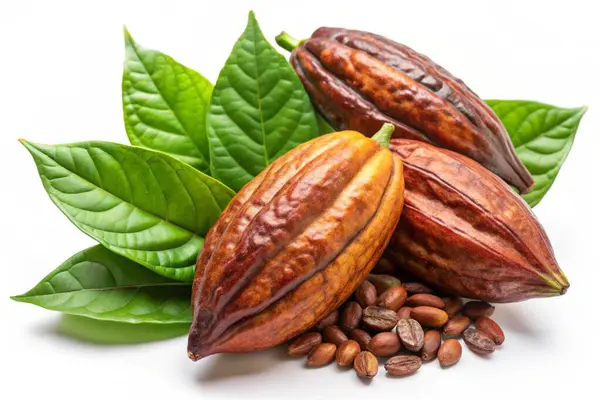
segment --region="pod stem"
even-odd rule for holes
[[[282,48],[291,52],[303,42],[303,40],[299,40],[293,37],[286,32],[284,31],[275,37],[275,39],[276,43]]]
[[[389,148],[389,143],[392,135],[395,129],[394,125],[390,123],[384,123],[378,132],[375,133],[371,138],[382,146],[382,147]]]

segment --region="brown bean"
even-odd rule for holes
[[[447,298],[443,298],[443,299],[445,303],[445,307],[444,309],[449,316],[451,318],[455,316],[460,313],[461,310],[463,305],[462,299],[458,297],[445,297]]]
[[[421,283],[417,282],[409,282],[407,283],[403,283],[402,286],[406,289],[409,294],[417,294],[424,293],[433,294],[434,292],[432,289],[425,285]]]
[[[472,327],[468,329],[464,332],[462,336],[469,349],[476,353],[481,354],[492,354],[495,350],[495,344],[492,338],[485,333],[478,330]]]
[[[350,339],[354,340],[359,343],[361,350],[367,350],[369,344],[372,339],[371,335],[365,331],[361,329],[354,329],[348,333],[349,340]]]
[[[330,325],[325,328],[322,333],[324,342],[332,343],[336,345],[339,345],[344,342],[348,340],[348,338],[345,334],[339,327],[334,325]]]
[[[407,298],[407,293],[405,289],[401,286],[394,286],[381,294],[378,299],[376,305],[393,311],[397,311],[405,302]]]
[[[337,324],[339,319],[339,312],[337,309],[332,312],[319,321],[315,326],[315,327],[318,331],[322,331],[326,326],[333,325]]]
[[[486,302],[482,301],[469,301],[463,306],[462,310],[462,314],[474,320],[481,317],[489,317],[494,313],[495,307]]]
[[[420,324],[416,320],[412,319],[403,319],[398,321],[396,328],[396,332],[402,344],[407,350],[415,352],[419,351],[423,347],[424,341],[424,332]]]
[[[372,379],[378,372],[378,362],[376,358],[373,354],[368,351],[361,351],[354,360],[354,368],[358,377]]]
[[[400,376],[407,375],[411,374],[417,371],[422,365],[422,361],[420,357],[412,355],[399,355],[388,359],[384,366],[387,372],[391,375],[396,375]]]
[[[306,365],[310,367],[320,367],[328,364],[334,360],[336,352],[336,345],[329,343],[321,343],[314,347],[309,353],[306,361]]]
[[[395,332],[383,332],[374,336],[370,342],[368,348],[369,351],[378,357],[388,357],[393,355],[399,352],[401,348],[401,344],[400,340],[398,336]]]
[[[336,362],[338,366],[344,367],[349,366],[353,364],[354,360],[361,350],[360,345],[356,341],[352,340],[348,340],[338,346],[336,353]]]
[[[443,309],[445,308],[445,302],[439,297],[432,294],[421,293],[419,294],[415,294],[411,296],[406,299],[406,305],[411,307],[424,306],[428,306]]]
[[[383,274],[369,274],[367,278],[375,287],[378,295],[380,295],[387,290],[393,287],[397,286],[401,286],[401,281],[397,278],[391,275]]]
[[[355,291],[355,299],[361,306],[363,308],[374,305],[377,300],[377,292],[375,287],[372,283],[367,280],[364,280]]]
[[[438,353],[438,359],[442,367],[448,367],[457,363],[461,357],[462,353],[462,347],[459,341],[455,339],[450,339],[444,341],[440,347]]]
[[[496,345],[500,345],[504,343],[505,337],[504,333],[500,326],[493,320],[487,317],[479,317],[475,323],[475,327],[480,331],[485,333],[490,336]]]
[[[397,315],[399,319],[406,319],[410,318],[411,310],[412,312],[412,307],[403,306],[397,311]]]
[[[419,322],[423,327],[438,328],[442,327],[448,320],[448,316],[446,312],[440,309],[434,307],[426,306],[419,306],[412,309],[411,314],[411,318]]]
[[[353,301],[348,301],[341,313],[340,318],[339,325],[341,329],[345,332],[358,328],[362,319],[362,315],[363,313],[362,308],[357,302]]]
[[[398,321],[398,316],[397,318],[396,312],[379,307],[371,306],[366,308],[363,312],[363,324],[369,329],[373,331],[378,332],[388,331],[392,330]]]
[[[320,333],[316,332],[308,332],[299,336],[292,341],[289,345],[287,350],[287,354],[291,356],[299,356],[308,354],[313,348],[322,342],[322,337]]]
[[[452,318],[444,325],[443,330],[444,335],[450,337],[459,336],[471,325],[471,321],[468,317],[464,316],[456,316]]]
[[[436,358],[441,342],[441,335],[439,331],[435,330],[430,330],[425,332],[423,344],[421,351],[421,357],[423,361],[430,361]]]

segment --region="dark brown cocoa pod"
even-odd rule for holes
[[[320,333],[316,332],[308,332],[301,335],[292,341],[289,345],[287,351],[288,355],[293,356],[299,356],[308,354],[314,347],[322,342],[322,337]]]
[[[372,339],[371,335],[367,332],[361,329],[354,329],[348,333],[348,335],[349,339],[353,340],[359,343],[361,350],[367,350],[369,344]]]
[[[441,335],[439,331],[435,330],[430,330],[425,333],[423,342],[423,346],[421,350],[421,357],[423,361],[430,361],[436,358],[439,349],[441,344]]]
[[[208,233],[196,265],[192,299],[193,320],[188,339],[188,355],[193,361],[215,353],[248,352],[273,347],[309,329],[343,303],[366,277],[383,252],[398,221],[403,201],[403,183],[402,162],[385,147],[385,137],[391,135],[392,125],[385,125],[374,140],[352,131],[329,133],[302,144],[279,157],[237,193]]]
[[[330,325],[325,328],[322,333],[323,339],[324,342],[331,343],[338,345],[348,340],[348,338],[345,334],[339,327],[334,325]]]
[[[394,311],[396,311],[403,306],[407,298],[407,291],[401,286],[399,285],[388,289],[380,295],[376,303],[377,306],[385,308]]]
[[[316,108],[335,129],[355,129],[368,135],[377,131],[382,122],[390,122],[396,126],[395,137],[423,141],[461,153],[477,161],[523,192],[529,191],[533,184],[533,178],[517,156],[509,136],[501,122],[491,109],[460,80],[422,54],[384,37],[366,32],[337,28],[320,28],[291,53],[291,63],[310,96]]]
[[[371,306],[366,308],[363,312],[363,324],[369,329],[374,332],[382,332],[391,330],[395,327],[398,320],[396,312],[386,309],[379,307]]]
[[[415,275],[424,282],[448,294],[494,302],[513,302],[535,297],[557,296],[565,293],[570,285],[557,263],[548,238],[529,206],[504,182],[477,163],[459,154],[420,142],[405,140],[392,140],[390,148],[404,160],[406,185],[404,211],[386,253],[397,265]]]
[[[398,336],[395,332],[381,332],[373,337],[369,344],[368,349],[373,354],[378,357],[388,357],[393,355],[399,352],[401,348],[401,344],[400,340]]]
[[[360,323],[361,323],[363,311],[361,306],[357,302],[353,301],[348,301],[342,310],[339,323],[340,329],[345,332],[348,332],[359,327]]]
[[[326,327],[331,325],[335,325],[338,323],[340,314],[338,309],[337,311],[337,309],[330,313],[322,319],[315,325],[315,329],[319,330],[317,331],[321,331]]]
[[[464,332],[462,336],[469,349],[476,353],[485,355],[486,354],[490,354],[494,352],[496,347],[493,339],[485,333],[474,328],[469,328]]]
[[[355,298],[362,308],[365,308],[369,306],[375,305],[377,298],[377,291],[375,287],[372,283],[366,280],[359,285],[355,292]]]

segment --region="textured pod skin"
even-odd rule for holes
[[[446,293],[493,302],[513,302],[535,297],[546,297],[564,294],[570,285],[558,265],[546,234],[527,204],[500,179],[477,163],[462,155],[421,142],[399,139],[393,139],[389,148],[403,159],[406,187],[404,209],[399,223],[386,252],[399,266]]]
[[[385,121],[395,124],[394,137],[425,141],[463,154],[479,162],[522,192],[528,192],[534,183],[532,177],[518,158],[508,135],[502,124],[490,108],[460,80],[425,56],[405,46],[378,35],[360,31],[337,28],[319,28],[312,36],[292,52],[291,62],[320,113],[337,129],[353,129],[372,136]]]
[[[246,352],[272,347],[308,329],[343,303],[366,277],[383,252],[397,223],[402,209],[404,185],[401,160],[385,148],[355,131],[345,131],[322,136],[299,146],[278,159],[239,192],[208,234],[204,247],[197,262],[192,301],[194,317],[189,337],[188,354],[194,360],[215,353]]]

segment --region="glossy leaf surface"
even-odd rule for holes
[[[43,145],[22,141],[35,160],[44,186],[53,202],[77,227],[109,249],[151,269],[161,275],[178,280],[192,280],[195,260],[203,244],[205,235],[233,196],[233,192],[219,182],[184,163],[163,153],[141,148],[104,142],[86,142],[62,145]]]
[[[123,108],[126,131],[132,144],[165,152],[186,162],[205,173],[209,174],[209,150],[206,132],[206,113],[212,91],[212,84],[199,73],[180,64],[172,58],[160,52],[144,48],[133,40],[129,32],[125,29],[125,40],[126,56],[124,65],[122,85]]]
[[[185,283],[174,281],[156,274],[126,258],[97,245],[78,253],[66,261],[30,290],[22,295],[11,297],[16,301],[34,304],[47,309],[96,319],[132,323],[191,323],[190,301],[191,297],[191,286]]]
[[[530,206],[535,206],[541,201],[554,182],[572,146],[579,123],[586,111],[587,107],[573,108],[561,108],[546,104],[531,101],[513,100],[488,100],[487,102],[501,120],[507,130],[514,145],[518,156],[533,176],[535,183],[533,189],[523,196]]]
[[[317,121],[312,105],[299,79],[283,56],[276,51],[264,37],[253,14],[250,13],[246,29],[235,45],[215,85],[207,120],[211,154],[211,174],[236,191],[257,175],[272,161],[298,145],[317,136]]]

